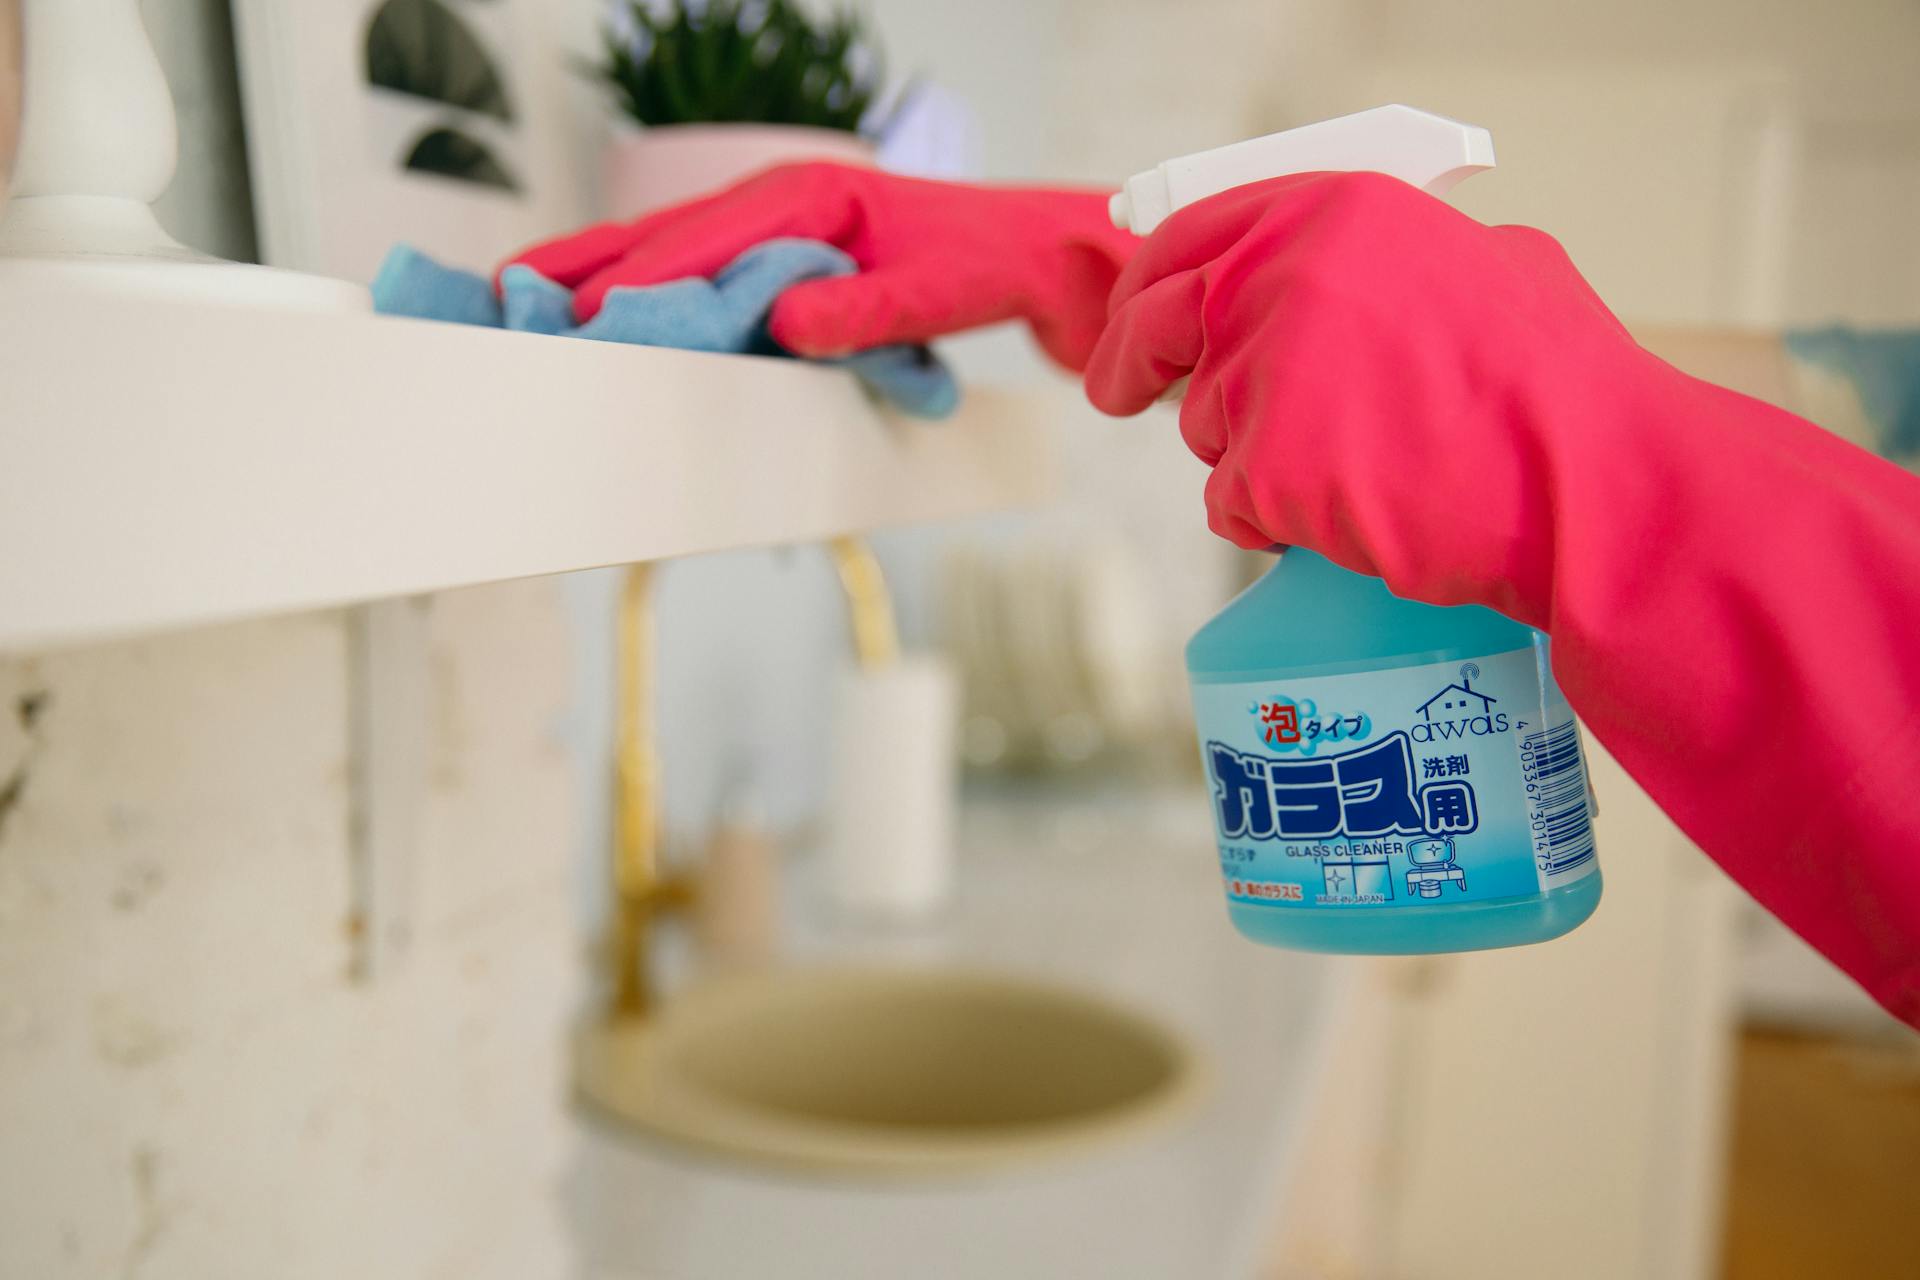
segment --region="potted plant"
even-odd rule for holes
[[[772,164],[807,158],[871,164],[873,146],[864,132],[882,81],[879,52],[858,15],[842,9],[815,20],[789,0],[627,0],[603,26],[604,55],[592,73],[612,88],[623,119],[603,156],[602,195],[608,213],[621,219],[713,189]]]

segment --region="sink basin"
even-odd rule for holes
[[[1113,1140],[1169,1118],[1197,1091],[1198,1067],[1189,1046],[1160,1025],[1085,993],[1010,977],[960,971],[806,969],[727,979],[677,995],[652,1019],[599,1024],[584,1031],[577,1050],[580,1091],[592,1105],[648,1132],[724,1155],[818,1173],[890,1175],[992,1169]]]

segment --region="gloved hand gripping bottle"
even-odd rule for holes
[[[1584,763],[1574,716],[1551,675],[1546,635],[1482,606],[1437,607],[1397,598],[1380,580],[1350,572],[1305,549],[1295,548],[1195,634],[1186,651],[1204,770],[1211,787],[1222,871],[1232,923],[1253,941],[1310,951],[1381,954],[1433,953],[1510,946],[1558,937],[1590,916],[1601,895]],[[1241,184],[1297,172],[1376,170],[1441,196],[1459,180],[1494,164],[1487,131],[1401,106],[1389,106],[1169,161],[1128,181],[1111,205],[1114,222],[1143,236],[1178,207]]]

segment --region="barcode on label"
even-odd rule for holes
[[[1526,736],[1521,743],[1521,761],[1530,801],[1532,836],[1537,865],[1548,876],[1562,874],[1595,858],[1586,778],[1581,756],[1577,726],[1573,721]]]

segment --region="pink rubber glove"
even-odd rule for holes
[[[513,259],[574,290],[576,317],[583,322],[597,312],[608,289],[714,273],[741,252],[768,238],[799,237],[828,241],[852,255],[861,274],[797,285],[781,296],[768,319],[772,338],[798,355],[832,356],[896,342],[913,342],[1010,319],[1025,319],[1049,356],[1071,369],[1082,369],[1105,320],[1106,298],[1122,266],[1140,242],[1109,223],[1104,192],[978,186],[905,178],[874,170],[818,162],[776,167],[716,194],[624,223],[604,223],[527,249]]]
[[[1637,347],[1549,236],[1523,227],[1486,227],[1399,182],[1372,174],[1280,177],[1222,194],[1173,215],[1125,270],[1085,383],[1095,405],[1117,415],[1143,410],[1177,377],[1192,375],[1180,419],[1187,444],[1214,469],[1205,491],[1211,527],[1244,547],[1302,544],[1422,602],[1485,604],[1552,634],[1555,674],[1585,723],[1687,834],[1761,902],[1911,1025],[1920,1020],[1920,480],[1781,410],[1686,376]]]

